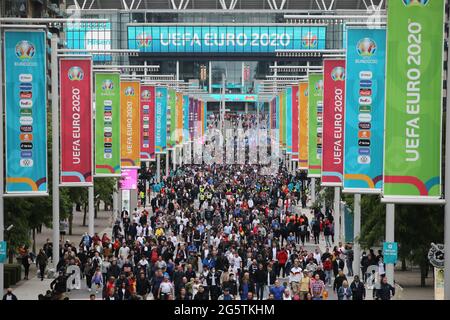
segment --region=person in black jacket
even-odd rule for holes
[[[210,300],[208,299],[208,295],[207,293],[202,285],[200,285],[198,291],[194,297],[193,300]]]
[[[185,273],[183,269],[183,265],[179,264],[181,265],[178,265],[177,269],[174,273],[173,276],[173,280],[175,293],[178,294],[181,287],[181,285],[183,277],[185,277]]]
[[[376,300],[390,300],[395,294],[395,288],[387,282],[387,277],[383,277],[381,281],[380,288],[379,287],[376,291]]]
[[[146,300],[147,298],[148,293],[150,292],[151,286],[149,280],[146,278],[145,273],[140,273],[140,275],[136,282],[136,294],[142,297],[142,300]]]
[[[5,295],[4,295],[2,300],[4,301],[13,300],[18,300],[16,295],[12,293],[12,289],[11,288],[7,288],[7,291]]]
[[[263,269],[263,264],[260,263],[258,266],[258,270],[255,273],[256,292],[258,301],[259,300],[263,300],[264,293],[266,282],[267,284],[267,275],[268,275],[267,271]]]
[[[335,280],[333,286],[333,291],[336,292],[337,292],[342,285],[342,284],[344,280],[346,281],[347,279],[342,269],[339,269],[339,273],[338,274],[335,278]]]
[[[235,279],[234,280],[234,275],[235,274],[231,273],[229,275],[228,281],[224,281],[222,285],[223,288],[228,288],[231,295],[236,296],[238,291],[237,287],[237,283]]]
[[[59,276],[52,281],[50,285],[50,289],[54,292],[57,297],[60,298],[67,290],[67,276],[63,273],[65,272],[60,271],[59,274]]]
[[[353,282],[351,283],[350,288],[352,292],[352,299],[355,300],[364,300],[366,295],[366,292],[364,284],[361,282],[358,275],[355,275],[354,278]]]
[[[216,272],[214,266],[208,274],[206,279],[207,283],[211,296],[211,300],[217,300],[221,293],[220,284],[220,272]]]
[[[340,259],[340,258],[338,255],[335,260],[333,262],[333,269],[334,277],[337,277],[339,270],[343,270],[345,265],[345,264],[344,260]]]

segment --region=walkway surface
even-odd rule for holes
[[[395,299],[410,300],[430,300],[434,299],[433,282],[433,277],[432,272],[426,282],[427,286],[424,288],[420,288],[420,273],[418,270],[412,271],[395,271],[396,282],[400,284],[402,289],[398,289]],[[20,300],[37,300],[40,293],[44,294],[49,288],[51,280],[46,278],[42,281],[36,277],[36,266],[32,265],[30,272],[30,281],[22,280],[16,285],[12,287],[14,292]],[[83,233],[87,232],[88,226],[82,226],[83,212],[75,212],[73,222],[73,234],[70,236],[66,236],[64,240],[68,240],[77,244],[80,240]],[[98,217],[95,221],[95,229],[101,237],[104,232],[111,234],[112,219],[111,212],[102,211],[98,213]],[[87,289],[85,281],[81,280],[81,290],[73,290],[66,295],[72,300],[88,300],[90,294],[95,292],[95,290],[91,292]],[[47,238],[51,239],[52,232],[51,229],[43,228],[41,233],[36,236],[36,249],[41,248]],[[318,246],[311,243],[307,243],[304,248],[311,252]],[[321,237],[319,245],[320,251],[324,252],[326,247],[324,239]],[[327,288],[329,291],[329,300],[337,300],[336,294],[332,292],[332,288]],[[372,291],[368,289],[367,296],[367,300],[372,300]],[[298,209],[306,213],[310,219],[309,210],[304,210]],[[349,282],[353,281],[352,277],[348,277]],[[101,298],[101,291],[96,297]],[[149,299],[153,299],[150,294]],[[346,274],[348,270],[344,270]]]

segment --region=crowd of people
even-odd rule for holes
[[[301,176],[294,176],[282,168],[272,175],[261,175],[258,166],[244,165],[184,165],[163,180],[156,192],[152,192],[148,207],[130,212],[124,210],[119,214],[110,234],[89,236],[86,232],[78,245],[67,241],[60,248],[60,260],[57,266],[58,276],[52,281],[50,290],[40,299],[63,298],[67,291],[81,288],[80,278],[92,294],[107,300],[158,299],[167,300],[326,300],[330,291],[334,291],[339,299],[364,299],[366,295],[364,282],[356,275],[351,283],[346,276],[353,276],[352,268],[353,252],[351,246],[340,243],[333,247],[333,215],[331,210],[326,210],[325,214],[318,210],[307,211],[301,208],[309,182]],[[48,258],[46,253],[47,245],[36,257],[43,277]],[[375,297],[390,298],[392,290],[387,295],[382,284]],[[323,253],[319,248],[319,239],[326,239],[327,248]],[[80,269],[80,277],[74,277],[71,265]],[[369,261],[381,260],[369,252]]]

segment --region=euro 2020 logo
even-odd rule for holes
[[[152,39],[151,35],[147,35],[144,31],[143,33],[140,33],[137,37],[137,44],[139,48],[144,47],[148,47],[151,43]]]
[[[112,90],[114,88],[113,81],[109,79],[105,79],[102,83],[102,90],[106,91],[107,90]]]
[[[407,6],[424,6],[428,4],[429,2],[429,0],[403,0],[404,5]]]
[[[317,82],[316,80],[315,86],[315,90],[318,91],[323,90],[323,80],[318,80]]]
[[[68,77],[70,81],[79,81],[83,80],[84,76],[84,72],[83,71],[80,67],[76,66],[72,66],[68,71]]]
[[[345,79],[345,69],[342,67],[339,66],[334,68],[333,69],[331,73],[331,77],[333,81],[344,81]]]
[[[363,57],[369,57],[374,55],[376,51],[377,47],[377,46],[374,40],[369,38],[363,38],[358,41],[356,48],[359,55]]]
[[[316,48],[318,39],[317,40],[317,35],[310,32],[309,32],[303,37],[302,41],[303,47],[308,48]]]
[[[35,48],[34,44],[26,40],[22,40],[16,44],[15,49],[16,56],[21,60],[29,60],[33,58],[35,54]]]
[[[125,90],[124,94],[126,95],[124,96],[134,96],[135,92],[134,94],[134,89],[131,87],[127,87]]]
[[[144,99],[150,99],[151,97],[150,91],[148,90],[143,90],[141,94],[141,98]]]

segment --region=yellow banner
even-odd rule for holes
[[[308,169],[308,82],[303,82],[299,84],[299,146],[299,169]]]
[[[121,81],[121,109],[120,107],[121,129],[121,168],[140,168],[140,103],[139,105],[140,97],[140,81]]]

